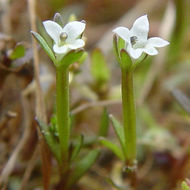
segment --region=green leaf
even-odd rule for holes
[[[183,190],[190,190],[190,186],[188,186],[188,185],[184,180],[181,185],[182,189]]]
[[[102,136],[103,137],[107,136],[108,131],[109,127],[109,117],[106,107],[103,111],[101,119],[100,128],[99,129],[98,136]]]
[[[106,61],[100,49],[97,48],[92,52],[91,57],[91,71],[92,75],[97,82],[99,83],[103,83],[107,82],[110,78],[110,72],[107,65]]]
[[[78,155],[80,151],[82,146],[83,146],[84,141],[84,137],[85,136],[81,135],[78,140],[77,144],[75,146],[73,152],[72,150],[71,158],[71,162],[76,159],[76,158]]]
[[[62,160],[61,159],[61,151],[60,146],[55,136],[53,136],[55,135],[51,133],[49,129],[50,129],[50,126],[46,125],[43,121],[41,121],[36,118],[36,121],[38,125],[40,128],[40,130],[44,137],[46,142],[48,145],[52,153],[60,164]]]
[[[21,44],[20,44],[16,45],[16,46],[9,56],[9,58],[13,60],[23,57],[25,54],[25,47]]]
[[[55,65],[59,67],[60,66],[68,67],[72,64],[79,61],[84,52],[84,50],[82,49],[78,49],[80,50],[75,51],[77,50],[72,50],[65,55],[65,56]]]
[[[109,115],[109,117],[111,121],[115,132],[119,140],[121,147],[123,151],[124,155],[126,155],[125,152],[126,154],[125,145],[125,140],[123,128],[121,124],[119,122],[113,115]]]
[[[69,176],[68,185],[67,183],[68,187],[69,187],[82,177],[89,169],[94,163],[96,160],[99,154],[99,150],[95,149],[97,150],[93,150],[88,153],[83,159],[75,163],[73,172],[72,173],[70,177]]]
[[[41,35],[33,31],[31,31],[31,32],[34,37],[39,43],[44,50],[53,62],[55,65],[56,63],[56,59],[53,52]]]
[[[125,49],[121,49],[120,51],[121,63],[121,67],[129,71],[131,68],[133,64],[131,58],[128,54]]]
[[[104,138],[100,138],[99,141],[99,142],[113,152],[117,157],[123,161],[125,160],[124,154],[123,153],[121,149],[115,144],[108,140]]]

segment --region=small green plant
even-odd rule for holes
[[[130,30],[124,27],[119,27],[113,30],[114,34],[113,41],[114,52],[118,62],[121,69],[121,87],[122,97],[123,119],[123,126],[118,122],[114,116],[110,116],[115,132],[118,138],[120,143],[120,147],[111,142],[106,139],[100,139],[101,143],[114,152],[121,160],[125,162],[126,168],[133,171],[136,167],[136,157],[137,153],[136,148],[136,124],[135,101],[134,94],[133,77],[135,69],[148,55],[154,55],[159,54],[155,47],[163,47],[169,44],[168,42],[160,38],[156,37],[148,38],[149,26],[149,22],[146,14],[136,20]]]
[[[54,18],[54,21],[48,20],[43,22],[44,27],[46,32],[50,36],[53,41],[53,45],[49,46],[47,42],[41,35],[37,33],[32,31],[33,35],[50,58],[54,64],[56,69],[56,112],[55,117],[52,118],[50,125],[48,125],[37,119],[39,125],[42,133],[50,149],[57,161],[59,167],[60,175],[60,182],[58,188],[66,190],[70,188],[91,166],[95,161],[99,153],[99,149],[90,150],[82,159],[79,155],[80,151],[84,144],[84,140],[83,135],[73,142],[70,140],[71,124],[69,102],[69,67],[74,63],[80,60],[80,59],[85,53],[83,49],[85,43],[82,37],[85,27],[85,22],[73,21],[69,22],[63,27],[61,20],[61,15],[57,13]]]

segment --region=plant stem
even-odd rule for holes
[[[69,72],[68,67],[60,66],[61,67],[56,67],[56,107],[57,121],[57,125],[59,137],[59,140],[61,149],[61,153],[63,160],[63,165],[65,165],[64,163],[67,163],[68,159],[69,138],[70,134],[69,117]]]
[[[123,116],[124,136],[125,136],[126,160],[127,167],[128,166],[133,166],[136,159],[136,120],[135,105],[134,101],[133,76],[133,72],[131,71],[127,71],[127,70],[122,68],[121,70],[122,74],[122,98]]]

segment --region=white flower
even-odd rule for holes
[[[120,37],[126,42],[126,46],[125,48],[129,54],[133,59],[138,59],[142,54],[144,52],[149,55],[155,55],[159,53],[155,47],[163,47],[169,44],[169,42],[158,37],[153,37],[148,39],[149,26],[149,22],[146,14],[143,16],[139,17],[134,23],[131,29],[129,30],[128,28],[122,27],[118,27],[112,31],[115,33]]]
[[[57,23],[53,21],[49,20],[43,22],[45,29],[48,34],[53,40],[54,41],[53,50],[56,54],[65,54],[71,50],[76,50],[74,49],[82,48],[85,44],[85,43],[81,38],[80,40],[81,35],[84,31],[85,27],[85,23],[84,22],[74,21],[70,22],[63,27],[63,28]]]

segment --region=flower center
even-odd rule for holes
[[[141,41],[136,37],[138,36],[133,36],[129,38],[131,39],[130,40],[133,48],[135,49],[140,48],[144,48],[144,47],[146,43],[147,42]]]
[[[134,46],[138,40],[139,39],[135,36],[131,36],[133,37],[130,37],[130,39],[132,46]]]
[[[62,32],[60,35],[60,39],[59,46],[63,46],[64,45],[66,40],[68,36],[66,32]]]

